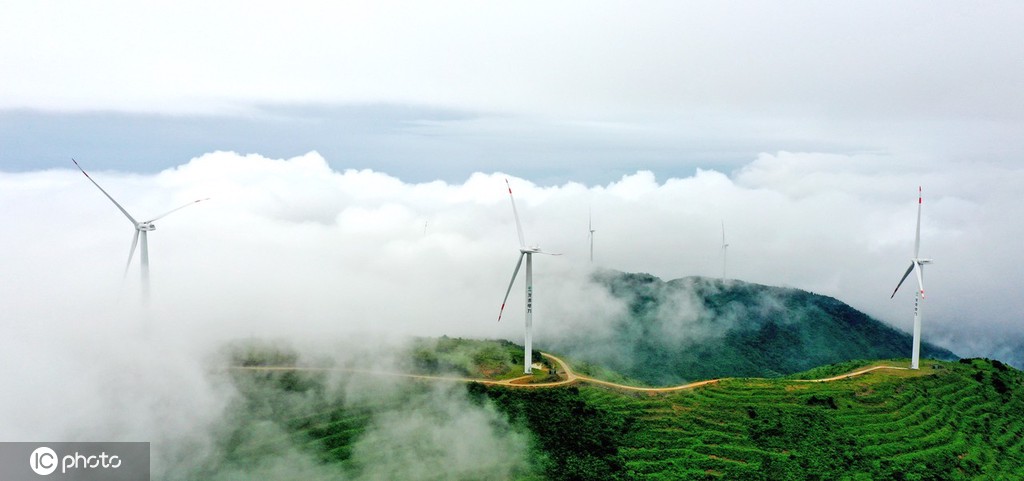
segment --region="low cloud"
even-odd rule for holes
[[[530,440],[527,433],[514,430],[506,418],[489,404],[478,406],[470,403],[462,386],[438,385],[429,391],[412,397],[405,407],[383,411],[375,416],[367,430],[352,447],[352,458],[360,479],[372,480],[483,479],[510,479],[531,469],[528,450]]]
[[[522,426],[515,426],[488,401],[472,401],[462,383],[419,383],[366,371],[397,372],[411,339],[369,334],[362,338],[337,341],[238,340],[219,350],[208,377],[230,388],[214,422],[185,436],[164,436],[152,441],[159,459],[154,468],[157,479],[272,479],[279,480],[336,479],[360,481],[396,479],[510,479],[539,469],[528,453],[533,438]],[[285,373],[226,371],[224,365],[240,359],[270,359],[279,364],[336,368],[332,370]],[[347,453],[340,456],[332,451],[339,446]]]
[[[581,318],[598,318],[612,307],[587,281],[589,269],[588,212],[592,212],[595,235],[595,265],[669,279],[692,275],[721,276],[721,223],[730,242],[727,275],[741,280],[800,288],[833,296],[907,331],[912,313],[911,288],[888,299],[913,250],[917,186],[924,185],[921,255],[937,259],[926,271],[925,333],[951,333],[947,347],[957,349],[955,333],[968,326],[993,342],[1016,335],[1021,306],[1013,288],[1024,281],[1014,261],[1018,256],[1012,240],[1024,237],[1023,202],[1016,192],[1024,170],[1001,164],[954,164],[919,175],[913,160],[868,154],[852,156],[784,152],[762,155],[735,173],[700,170],[690,177],[661,179],[642,171],[601,187],[575,183],[544,187],[511,177],[527,242],[562,256],[535,256],[537,329],[557,333]],[[341,336],[355,329],[414,334],[520,338],[522,282],[512,292],[506,321],[496,325],[497,308],[519,252],[503,174],[474,174],[461,183],[407,183],[383,173],[364,170],[333,171],[316,152],[286,160],[218,151],[150,177],[93,171],[93,176],[139,218],[151,215],[196,198],[213,198],[160,220],[150,238],[154,310],[148,315],[152,324],[206,338],[245,335]],[[64,326],[74,317],[96,318],[133,316],[139,287],[137,264],[120,280],[133,229],[115,207],[74,170],[0,174],[6,223],[0,253],[10,280],[1,292],[14,330]]]
[[[65,169],[0,175],[0,263],[6,272],[0,290],[4,336],[0,340],[1,383],[11,388],[0,404],[6,415],[0,428],[6,439],[144,439],[178,447],[175,452],[155,450],[154,466],[174,466],[212,441],[208,434],[232,400],[233,390],[210,371],[209,356],[228,340],[241,338],[360,339],[365,333],[522,339],[523,309],[522,271],[501,322],[494,322],[519,251],[503,173],[475,173],[460,183],[408,183],[381,172],[334,170],[316,152],[286,160],[216,151],[152,176],[95,171],[90,174],[134,215],[144,219],[199,197],[212,199],[159,220],[150,237],[152,305],[140,307],[138,260],[121,279],[133,230],[122,214],[70,165]],[[607,185],[566,184],[544,188],[510,176],[527,242],[560,256],[535,256],[535,346],[542,348],[552,339],[604,333],[625,307],[589,281],[588,211],[593,213],[595,266],[672,278],[722,275],[721,223],[729,240],[728,277],[803,289],[838,298],[904,331],[911,329],[913,288],[888,298],[912,254],[918,184],[924,186],[921,254],[937,260],[927,268],[924,337],[962,355],[1002,357],[1022,344],[1017,240],[1024,236],[1024,199],[1018,193],[1024,169],[1000,164],[952,164],[920,174],[913,161],[881,155],[844,156],[784,152],[762,155],[735,173],[700,170],[686,178],[659,179],[642,170]],[[423,413],[422,429],[448,412],[440,409]],[[387,433],[396,426],[383,419],[369,433]],[[455,444],[445,456],[466,456]],[[496,422],[482,410],[477,421]]]

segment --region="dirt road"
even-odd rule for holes
[[[909,370],[909,368],[883,365],[876,366],[832,377],[820,379],[806,380],[794,380],[798,382],[827,382],[850,378],[880,369],[903,370]]]
[[[665,393],[686,390],[717,383],[727,378],[720,378],[701,381],[676,386],[662,387],[643,387],[631,386],[600,380],[583,375],[576,374],[564,360],[547,353],[541,353],[543,357],[552,361],[557,365],[556,372],[562,379],[558,381],[541,383],[523,383],[532,378],[530,374],[511,379],[495,380],[442,376],[423,375],[355,369],[284,366],[233,366],[232,370],[271,371],[318,371],[327,372],[334,371],[365,374],[369,375],[399,377],[429,381],[472,382],[488,385],[495,385],[518,388],[547,388],[565,386],[582,382],[611,388],[623,391],[655,393]],[[881,369],[904,370],[909,368],[881,365],[827,378],[808,380],[792,380],[796,382],[828,382],[851,378]]]

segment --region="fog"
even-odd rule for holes
[[[588,280],[593,266],[672,277],[722,275],[721,224],[726,224],[729,278],[803,289],[835,297],[907,332],[912,322],[913,290],[908,284],[891,301],[889,297],[912,255],[918,184],[924,187],[921,256],[934,258],[925,275],[924,338],[964,356],[987,356],[1017,362],[1024,335],[1019,327],[1021,307],[1018,239],[1024,234],[1023,168],[981,163],[916,169],[914,159],[868,154],[850,156],[782,152],[761,155],[734,172],[699,170],[691,177],[658,179],[643,170],[606,185],[563,184],[546,188],[502,173],[475,173],[460,183],[408,183],[382,172],[332,170],[316,152],[285,160],[215,151],[151,176],[97,170],[89,173],[136,218],[149,218],[193,199],[211,198],[160,220],[150,236],[152,304],[141,305],[138,259],[121,279],[133,230],[120,212],[68,162],[68,169],[0,174],[0,265],[4,266],[0,297],[5,312],[0,317],[0,380],[7,394],[0,402],[0,436],[5,440],[145,440],[153,442],[155,473],[169,477],[209,450],[238,393],[218,370],[227,362],[216,355],[225,342],[242,338],[278,338],[302,345],[319,342],[318,352],[336,359],[353,359],[351,348],[324,349],[324,342],[364,344],[358,359],[388,357],[395,339],[410,335],[522,339],[522,279],[518,280],[501,323],[495,319],[519,252],[505,181],[512,183],[527,243],[561,256],[534,256],[536,346],[543,349],[548,339],[604,333],[624,307]],[[470,409],[465,420],[445,410],[464,402],[458,393],[442,390],[427,396],[422,413],[401,421],[379,418],[361,442],[386,444],[388,438],[435,428],[441,437],[501,422],[486,406]],[[474,448],[519,451],[525,441],[508,432],[482,430],[479,444],[450,444],[435,457],[481,456]],[[594,266],[589,263],[588,212],[595,228]],[[514,458],[494,472],[518,468]],[[374,457],[367,453],[369,463],[401,461]],[[389,472],[380,479],[408,474]]]
[[[425,479],[510,479],[536,469],[528,455],[531,439],[525,428],[514,426],[490,404],[471,401],[462,383],[416,383],[396,377],[337,371],[302,373],[296,378],[314,388],[289,390],[259,374],[245,373],[234,377],[234,384],[242,394],[233,397],[223,412],[224,423],[211,431],[216,442],[187,461],[165,466],[167,478],[228,480],[233,479],[350,479],[354,480]],[[244,340],[237,343],[271,348],[283,353],[298,353],[298,364],[368,369],[396,373],[405,360],[399,358],[404,342],[369,334],[354,339],[297,343],[286,340]],[[365,428],[349,442],[350,455],[343,466],[323,462],[319,456],[332,447],[324,436],[304,447],[287,427],[297,419],[329,419],[332,423],[367,415]],[[182,451],[182,444],[168,443],[162,452]],[[350,421],[332,435],[345,435],[353,426]],[[337,412],[340,406],[345,410],[343,416],[327,418],[329,412]]]

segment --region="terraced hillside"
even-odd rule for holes
[[[317,461],[319,469],[357,480],[368,468],[366,453],[411,449],[409,441],[394,443],[374,435],[383,413],[409,423],[423,417],[439,426],[474,409],[501,414],[486,422],[499,426],[503,436],[526,436],[530,450],[517,461],[513,454],[476,460],[477,467],[426,479],[482,479],[501,473],[499,479],[902,479],[1016,479],[1024,472],[1024,374],[997,361],[966,360],[959,362],[927,361],[921,370],[882,370],[847,379],[826,382],[792,379],[726,379],[703,387],[664,394],[635,393],[587,384],[541,389],[447,383],[445,388],[464,391],[444,402],[466,402],[454,413],[439,407],[423,408],[438,386],[430,382],[410,380],[399,382],[400,389],[375,388],[375,380],[362,375],[365,392],[341,394],[332,390],[324,372],[235,372],[233,376],[243,392],[243,406],[220,446],[226,462],[201,474],[215,480],[223,466],[243,466],[285,452],[300,453]],[[815,370],[830,375],[847,368],[873,365],[861,362]]]
[[[652,397],[634,396],[597,388],[579,389],[586,401],[634,421],[619,450],[631,475],[644,479],[1004,479],[1018,479],[1024,472],[1024,380],[1021,373],[996,361],[972,360],[961,363],[928,362],[922,371],[876,372],[859,377],[826,383],[754,379],[731,379],[687,392]]]

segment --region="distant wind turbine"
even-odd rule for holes
[[[919,288],[915,295],[912,356],[911,369],[919,369],[919,363],[921,328],[921,308],[925,294],[923,283],[923,266],[932,262],[932,259],[921,258],[919,254],[922,198],[921,187],[919,187],[919,197],[916,232],[914,251],[914,255],[911,259],[910,265],[892,293],[891,300],[902,284],[913,270],[916,274]]]
[[[724,219],[722,222],[722,245],[721,250],[722,248],[723,262],[723,270],[722,279],[725,280],[726,278],[727,254],[727,249],[729,245],[726,243],[726,239],[724,225]]]
[[[589,233],[588,235],[590,243],[590,261],[592,265],[594,258],[593,253],[594,255],[594,233],[597,232],[593,229],[592,222],[592,212],[588,212],[588,227]]]
[[[524,354],[524,374],[532,374],[532,327],[533,305],[533,288],[532,257],[534,253],[554,255],[560,255],[542,252],[537,246],[527,247],[520,221],[510,186],[506,179],[520,244],[520,255],[499,312],[498,321],[500,321],[508,298],[524,258],[526,258],[525,301],[525,331]]]
[[[152,219],[139,222],[133,217],[108,193],[86,173],[73,157],[73,162],[79,169],[128,219],[132,224],[135,230],[131,247],[124,274],[126,276],[141,235],[141,253],[140,251],[142,293],[144,302],[149,302],[149,265],[148,232],[156,229],[154,222],[176,211],[209,198],[196,200],[166,212]]]

